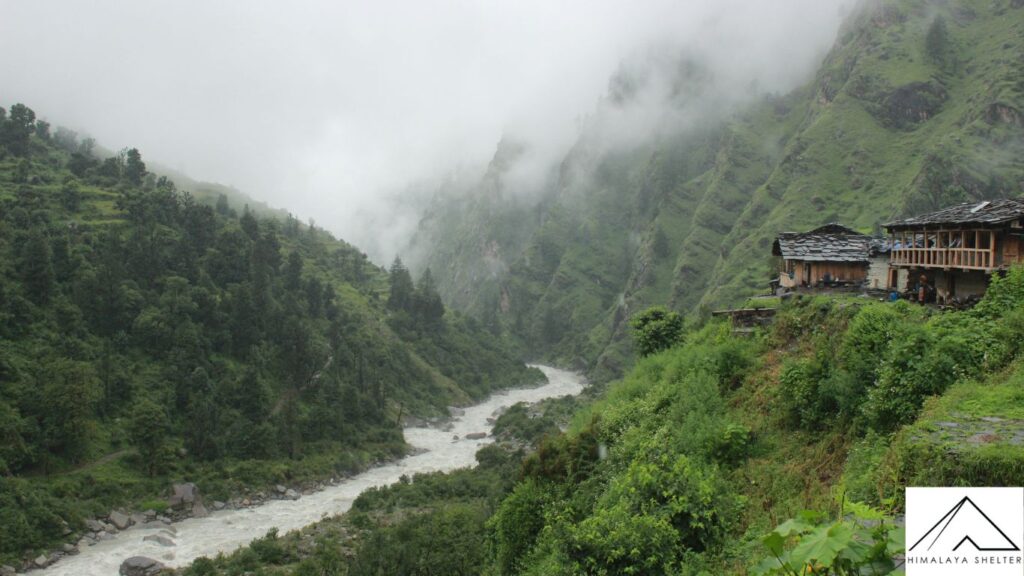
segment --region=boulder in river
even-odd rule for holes
[[[104,531],[104,527],[102,523],[97,520],[93,519],[85,519],[85,524],[89,531],[94,532],[100,532]]]
[[[0,565],[0,576],[14,576],[16,573],[16,569],[8,565]]]
[[[195,502],[199,499],[199,489],[194,483],[188,482],[186,483],[172,485],[172,495],[169,501],[170,506],[174,507],[178,507],[184,504],[191,504]]]
[[[166,547],[171,547],[175,546],[175,542],[168,537],[161,534],[152,534],[144,537],[143,541],[153,542],[159,545]]]
[[[111,523],[119,530],[123,530],[129,527],[132,523],[130,517],[122,513],[116,511],[112,511],[109,516],[110,523]]]
[[[154,559],[142,556],[134,556],[125,560],[121,565],[119,571],[119,576],[153,576],[162,572],[165,567],[162,563]]]
[[[470,433],[465,435],[465,439],[474,440],[483,439],[487,437],[487,432],[476,432],[474,433]]]
[[[206,508],[201,502],[198,502],[193,505],[192,509],[192,513],[193,517],[199,518],[203,518],[209,516],[209,512]]]
[[[292,489],[288,489],[284,494],[285,498],[292,500],[298,500],[300,496],[299,493]]]
[[[49,559],[44,555],[40,555],[33,560],[33,565],[38,568],[42,568],[46,567],[49,563]]]

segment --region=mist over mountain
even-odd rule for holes
[[[417,266],[437,271],[446,300],[534,344],[536,352],[590,370],[592,375],[615,376],[630,363],[627,319],[647,304],[664,302],[693,317],[764,291],[771,274],[770,245],[776,233],[837,221],[873,234],[888,219],[968,200],[1018,196],[1024,178],[1020,41],[1010,39],[1023,29],[1017,5],[946,4],[922,1],[861,3],[846,19],[831,49],[809,79],[784,91],[761,90],[762,78],[747,68],[732,69],[715,62],[716,53],[697,48],[645,52],[623,62],[610,79],[605,97],[581,124],[574,144],[556,163],[540,162],[528,139],[503,138],[482,179],[440,187],[406,252]]]
[[[370,251],[378,263],[387,264],[414,229],[406,216],[391,214],[409,204],[409,183],[441,181],[454,171],[484,167],[503,135],[531,143],[530,171],[550,169],[573,143],[579,127],[605,93],[609,78],[623,62],[693,50],[722,82],[738,83],[745,91],[755,78],[763,90],[787,89],[806,77],[833,39],[847,2],[814,0],[695,2],[559,2],[467,4],[455,1],[355,3],[296,2],[285,9],[274,3],[158,3],[139,6],[105,0],[88,4],[5,3],[0,29],[0,51],[20,56],[0,63],[2,102],[27,101],[50,121],[91,135],[109,147],[138,146],[151,159],[203,180],[221,182],[318,224]],[[642,105],[662,107],[661,96],[652,94]]]

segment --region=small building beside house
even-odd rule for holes
[[[907,284],[908,270],[894,270],[889,266],[891,245],[888,239],[882,238],[872,238],[869,250],[869,266],[866,287],[875,290],[892,290]]]
[[[935,288],[938,302],[943,303],[980,297],[986,290],[992,273],[1024,262],[1024,200],[1005,199],[961,204],[934,212],[888,223],[884,225],[889,234],[890,254],[890,275],[907,272],[906,285],[900,284],[901,288],[910,289],[922,273]]]
[[[873,241],[871,237],[841,225],[833,223],[803,233],[785,232],[778,235],[772,247],[772,254],[783,259],[778,285],[785,288],[822,286],[827,284],[852,285],[861,286],[868,280],[870,270],[883,264],[872,265]],[[876,251],[875,259],[884,259],[884,251]]]

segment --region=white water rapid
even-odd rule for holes
[[[584,384],[582,377],[574,373],[544,366],[538,366],[547,376],[549,383],[540,387],[508,390],[496,393],[480,404],[465,408],[464,414],[452,420],[451,429],[425,428],[405,428],[404,433],[407,442],[422,452],[367,471],[297,500],[275,500],[254,508],[218,511],[205,518],[192,518],[173,524],[176,534],[154,529],[131,528],[119,533],[113,538],[82,549],[79,554],[66,557],[49,567],[32,574],[51,576],[116,576],[123,560],[132,556],[148,556],[172,567],[184,566],[200,556],[212,557],[221,552],[230,552],[265,534],[274,526],[283,534],[315,522],[322,518],[347,511],[356,497],[367,488],[395,483],[403,475],[436,471],[446,471],[475,465],[475,453],[481,447],[494,441],[492,437],[476,440],[464,439],[467,434],[491,431],[491,426],[487,421],[497,410],[521,402],[534,402],[547,398],[579,394]],[[151,541],[143,541],[144,536],[158,533],[172,539],[176,546],[166,547]],[[452,441],[455,434],[460,440]]]

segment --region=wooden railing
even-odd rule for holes
[[[890,263],[894,265],[902,265],[919,267],[979,269],[989,269],[994,268],[993,252],[989,249],[944,248],[903,248],[891,250]]]
[[[890,255],[890,265],[909,266],[925,268],[953,268],[983,270],[990,270],[996,268],[996,233],[991,230],[935,230],[930,231],[904,231],[893,234],[890,238],[892,249]]]

